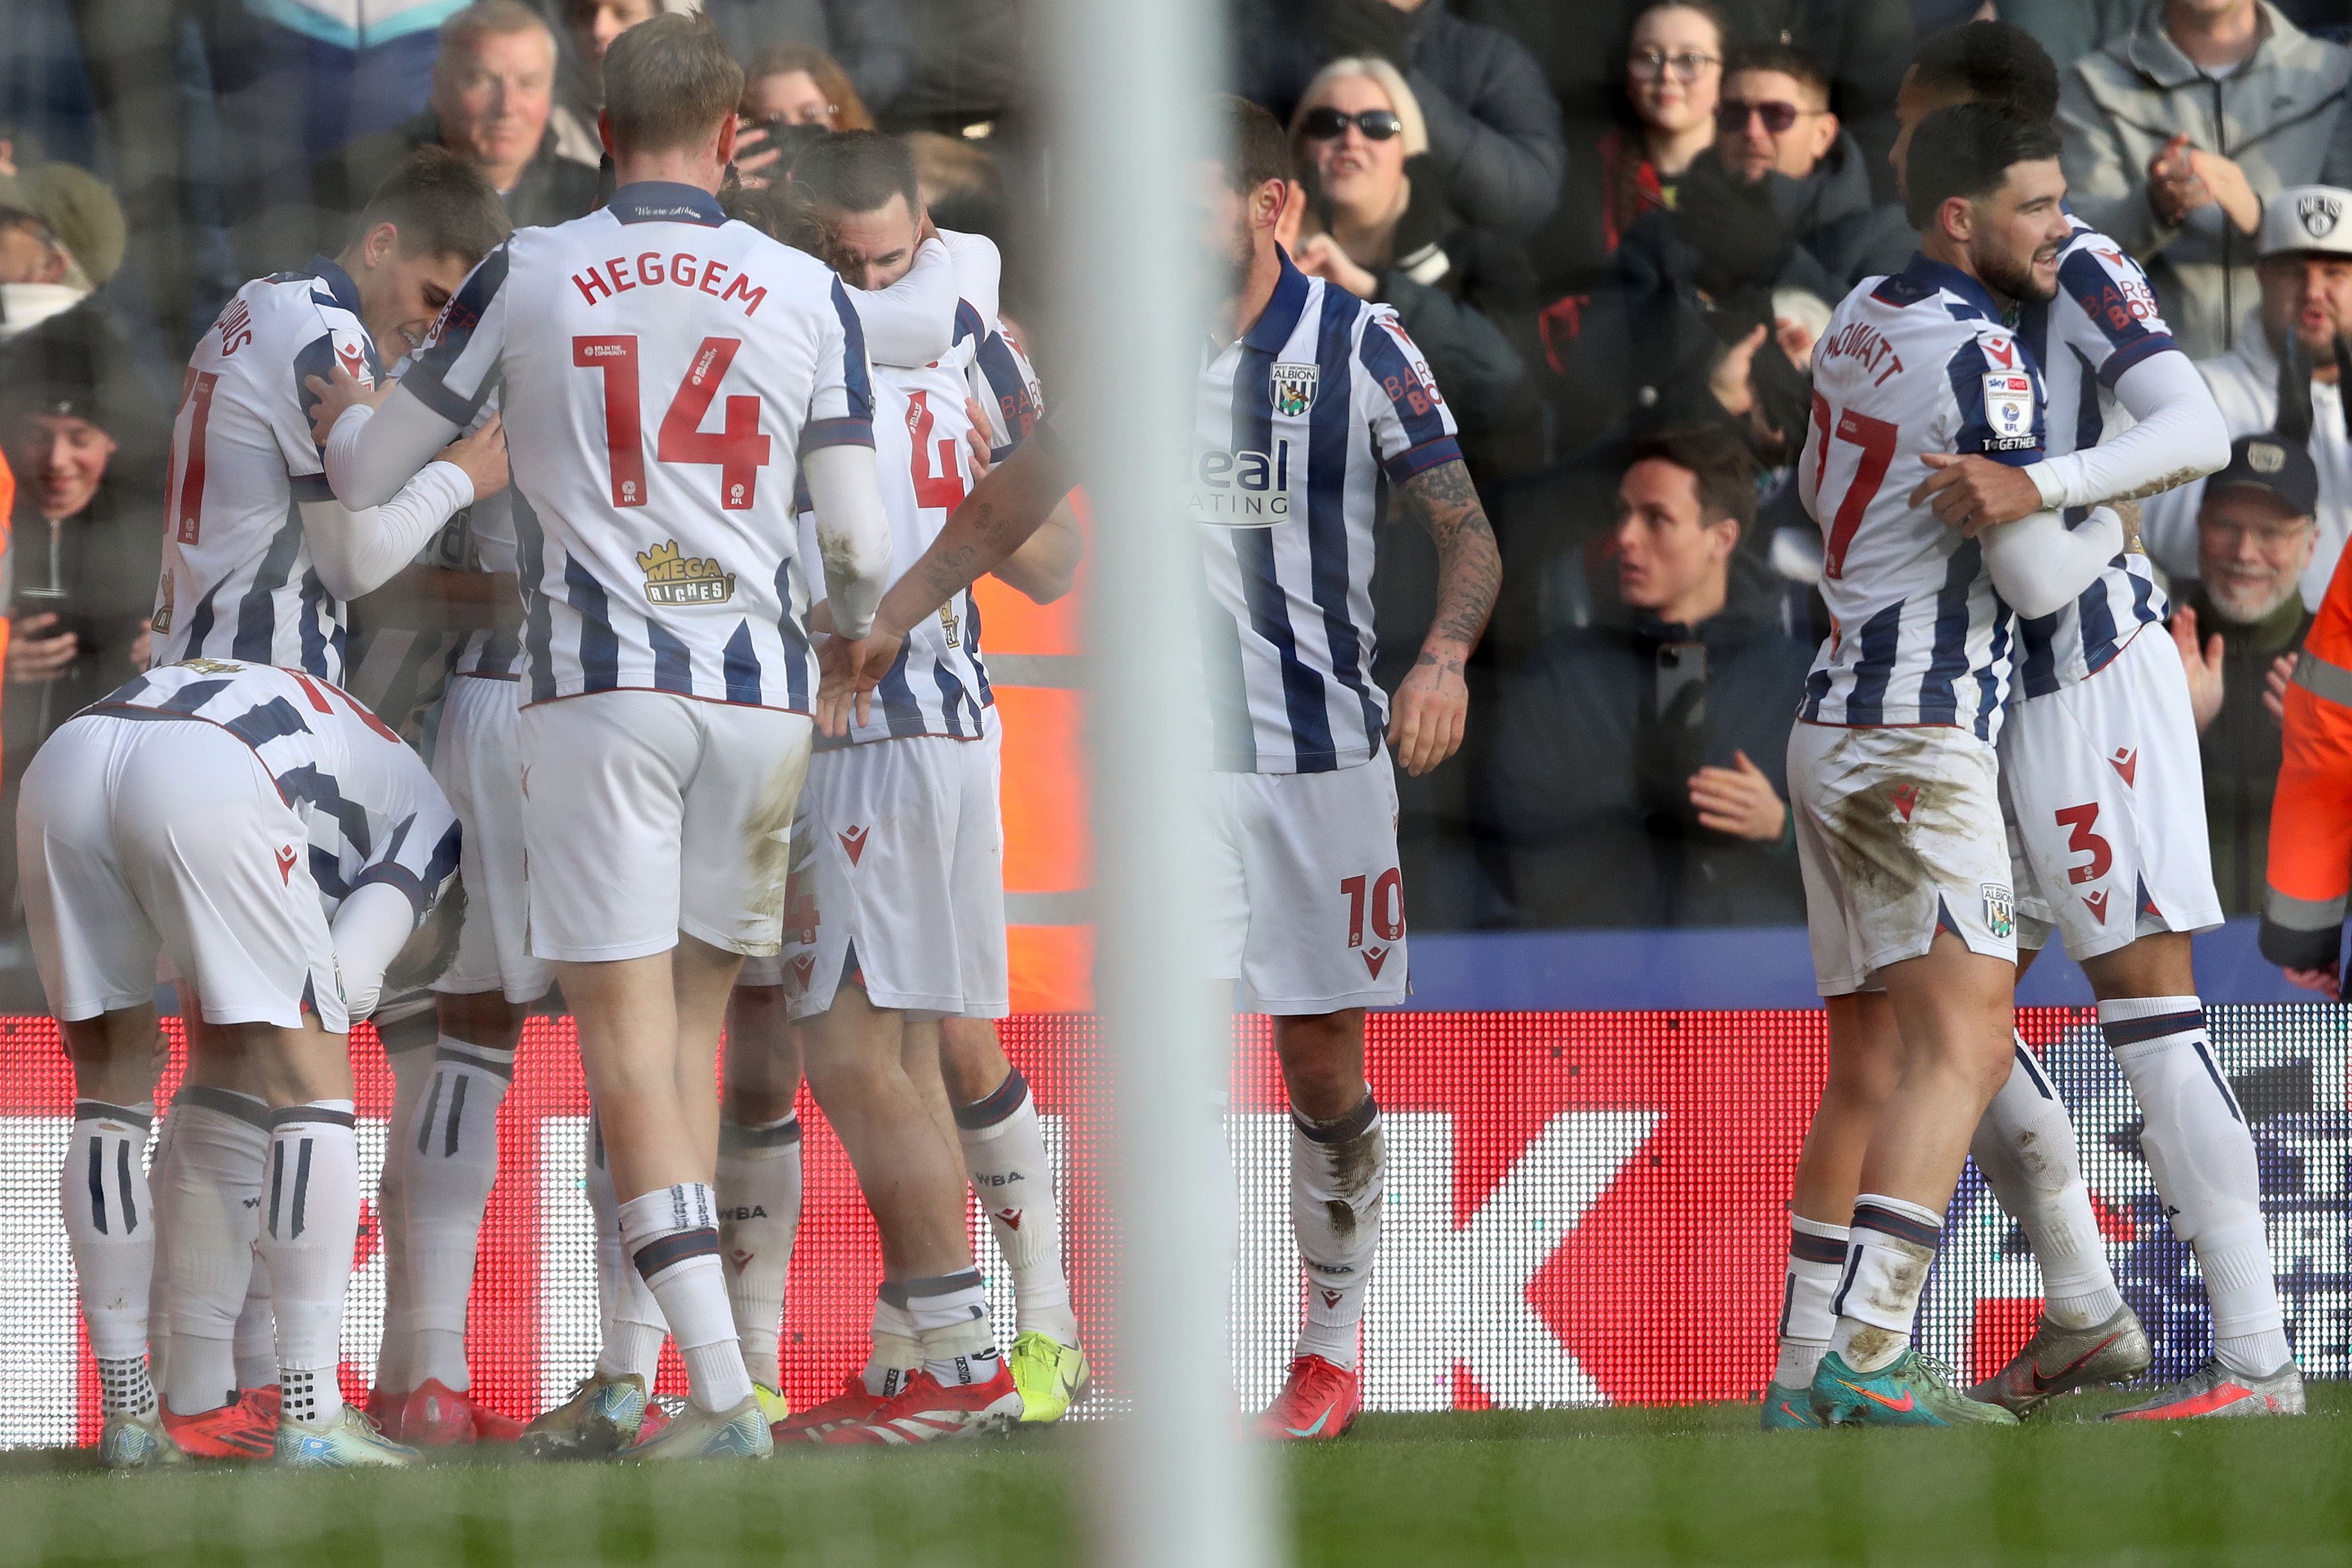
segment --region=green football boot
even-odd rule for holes
[[[1059,1420],[1072,1405],[1084,1400],[1090,1391],[1091,1372],[1088,1362],[1081,1347],[1065,1345],[1043,1331],[1030,1331],[1016,1335],[1009,1357],[1010,1371],[1023,1399],[1023,1424],[1049,1424]]]
[[[1768,1431],[1821,1429],[1825,1424],[1813,1414],[1810,1388],[1800,1385],[1787,1385],[1772,1383],[1768,1387],[1762,1406],[1761,1429]]]
[[[2018,1425],[2020,1418],[2005,1408],[1969,1398],[1957,1388],[1957,1376],[1950,1368],[1909,1348],[1886,1366],[1868,1373],[1853,1372],[1834,1351],[1823,1358],[1810,1389],[1811,1407],[1823,1425],[1895,1426]]]

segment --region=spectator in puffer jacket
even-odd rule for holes
[[[1454,16],[1439,0],[1274,0],[1236,6],[1233,18],[1234,52],[1245,93],[1287,121],[1310,80],[1326,63],[1340,58],[1382,58],[1398,69],[1422,107],[1432,160],[1448,205],[1470,222],[1517,240],[1533,231],[1554,209],[1568,161],[1557,103],[1531,56],[1503,32]]]
[[[2157,0],[2129,35],[2079,60],[2064,75],[2058,117],[2072,210],[2139,259],[2157,289],[2165,317],[2182,350],[2199,360],[2228,351],[2257,294],[2253,266],[2265,202],[2284,187],[2311,184],[2352,184],[2352,149],[2339,138],[2352,52],[2305,35],[2266,0]]]
[[[1803,50],[1774,44],[1734,51],[1717,111],[1717,155],[1727,172],[1752,184],[1761,182],[1771,197],[1773,210],[1806,258],[1820,268],[1819,278],[1785,278],[1784,286],[1805,287],[1832,304],[1863,278],[1895,272],[1906,264],[1916,239],[1899,206],[1876,203],[1861,146],[1830,109],[1831,83],[1825,68]]]

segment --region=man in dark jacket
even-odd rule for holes
[[[1637,442],[1619,489],[1618,570],[1622,618],[1556,635],[1514,680],[1497,721],[1487,784],[1489,818],[1501,836],[1519,923],[1534,927],[1801,923],[1804,908],[1786,797],[1785,746],[1812,654],[1780,629],[1778,592],[1738,542],[1755,514],[1754,464],[1737,437],[1714,426],[1668,429]]]
[[[479,165],[503,199],[515,226],[554,225],[583,216],[598,204],[598,170],[559,155],[550,122],[553,106],[557,44],[544,21],[518,0],[479,0],[444,24],[428,108],[388,132],[347,145],[311,166],[311,196],[318,212],[315,230],[285,258],[289,265],[312,251],[334,256],[351,237],[345,230],[383,179],[419,146],[440,143]]]
[[[1528,51],[1503,32],[1454,16],[1439,0],[1276,0],[1235,7],[1231,24],[1244,95],[1266,105],[1285,122],[1317,69],[1337,58],[1370,57],[1386,59],[1403,72],[1426,120],[1432,158],[1449,204],[1468,222],[1516,239],[1528,235],[1554,210],[1568,162],[1559,105]]]
[[[2230,466],[2207,481],[2198,520],[2200,581],[2177,584],[2171,631],[2186,667],[2200,737],[2206,811],[2215,880],[2226,914],[2258,914],[2263,908],[2273,802],[2283,754],[2283,691],[2314,615],[2305,608],[2297,583],[2315,547],[2316,467],[2300,444],[2267,434],[2234,440]]]
[[[1789,278],[1788,285],[1811,288],[1832,306],[1862,278],[1900,270],[1916,245],[1916,237],[1899,206],[1876,202],[1862,147],[1830,109],[1831,83],[1826,69],[1806,51],[1778,44],[1742,48],[1727,63],[1718,107],[1717,158],[1727,173],[1748,183],[1764,182],[1776,214],[1807,258],[1820,268],[1820,280]]]

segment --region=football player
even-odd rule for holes
[[[742,957],[778,951],[790,832],[807,759],[815,685],[792,508],[795,461],[814,500],[835,620],[845,636],[862,637],[883,584],[889,546],[873,467],[870,374],[856,316],[838,280],[820,264],[725,217],[714,198],[733,149],[741,73],[705,19],[674,15],[625,32],[606,55],[604,127],[618,183],[607,207],[564,226],[520,231],[464,281],[410,372],[378,406],[338,410],[328,468],[347,504],[380,503],[473,418],[500,379],[512,442],[519,562],[526,599],[519,740],[530,951],[552,963],[574,1016],[615,1193],[620,1237],[680,1348],[691,1387],[687,1413],[628,1452],[645,1459],[769,1453],[772,1439],[740,1354],[718,1251],[716,1066],[724,1007]],[[563,1409],[616,1438],[636,1435],[645,1388],[603,1367]]]
[[[173,1245],[168,1291],[179,1377],[207,1377],[235,1403],[232,1331],[247,1302],[248,1250],[257,1242],[272,1287],[280,1405],[273,1447],[278,1462],[298,1468],[401,1465],[415,1458],[344,1405],[338,1383],[341,1313],[362,1196],[346,1031],[373,1009],[382,986],[418,984],[447,961],[463,899],[440,900],[457,866],[458,826],[420,761],[373,714],[326,681],[263,665],[200,658],[150,670],[76,717],[53,735],[28,766],[17,826],[28,925],[46,993],[76,1067],[78,1100],[63,1187],[68,1232],[103,1396],[102,1457],[118,1468],[172,1463],[183,1454],[147,1377],[145,1321],[158,1228],[174,1232],[205,1206],[230,1243],[216,1251]],[[193,998],[187,1097],[194,1103],[241,1066],[264,1100],[253,1137],[159,1216],[142,1160],[157,1068],[153,988],[158,950],[168,952]]]

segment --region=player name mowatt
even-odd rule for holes
[[[667,284],[698,290],[724,301],[740,299],[744,314],[750,318],[767,296],[766,287],[752,282],[748,272],[739,272],[721,288],[720,279],[732,269],[727,263],[703,260],[689,253],[675,253],[666,258],[658,251],[646,251],[633,258],[617,257],[572,276],[571,280],[592,307],[637,288]]]

